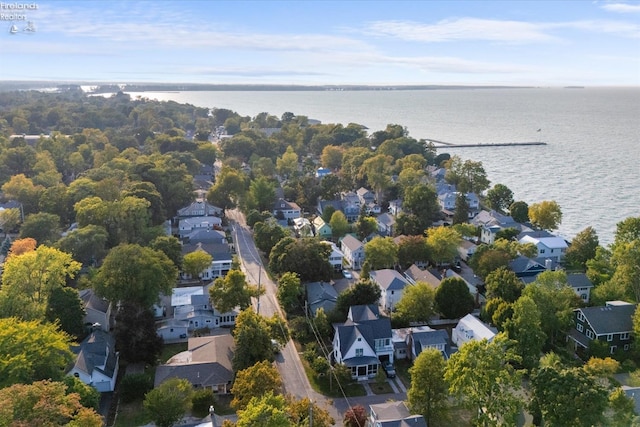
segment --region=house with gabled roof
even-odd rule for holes
[[[328,239],[332,237],[332,230],[330,225],[325,222],[321,216],[317,216],[313,221],[313,226],[315,230],[315,234],[316,236],[324,239]]]
[[[452,352],[450,339],[446,330],[436,330],[426,326],[415,326],[407,328],[392,329],[392,339],[394,346],[396,358],[401,359],[407,358],[413,361],[423,351],[427,349],[435,349],[441,352],[444,358],[448,359]],[[401,350],[406,349],[406,351]]]
[[[528,232],[522,233],[517,237],[520,244],[532,243],[537,247],[538,251],[537,258],[549,258],[559,262],[564,258],[568,245],[564,238],[549,234],[550,233],[534,232]]]
[[[567,282],[581,299],[583,302],[588,303],[590,299],[590,294],[591,290],[594,286],[590,279],[583,273],[572,273],[567,275]]]
[[[437,277],[428,270],[419,268],[416,264],[412,264],[404,273],[405,278],[412,284],[416,284],[418,282],[424,282],[430,285],[434,290],[438,288],[440,284],[441,279]]]
[[[546,271],[548,269],[544,265],[534,260],[521,255],[508,262],[509,269],[514,272],[516,276],[520,278],[529,277],[533,278],[542,272]]]
[[[481,230],[480,235],[480,241],[486,244],[491,244],[495,243],[497,233],[502,230],[513,228],[519,231],[532,231],[532,230],[515,221],[511,216],[505,215],[493,210],[482,210],[471,220],[471,224],[478,226]]]
[[[380,270],[375,270],[370,272],[370,279],[380,287],[381,291],[381,297],[380,304],[386,311],[393,311],[397,303],[402,297],[405,288],[410,285],[404,276],[397,271],[392,269],[382,269]]]
[[[335,308],[337,301],[338,293],[330,283],[324,282],[313,282],[304,284],[306,295],[307,307],[311,315],[315,316],[318,309],[322,308],[326,314]]]
[[[200,199],[193,202],[189,205],[185,207],[178,210],[177,217],[179,219],[192,217],[209,216],[216,216],[220,217],[223,216],[224,211],[223,209],[210,204],[202,199]]]
[[[364,244],[359,240],[351,234],[346,234],[340,241],[340,247],[344,255],[344,259],[347,265],[351,267],[354,270],[361,270],[365,257],[364,252]]]
[[[119,368],[119,353],[115,351],[115,339],[108,333],[100,329],[94,329],[80,344],[80,345],[72,350],[76,353],[76,359],[73,366],[67,375],[72,375],[76,377],[86,384],[92,386],[101,393],[114,391]]]
[[[224,277],[230,271],[232,264],[232,255],[225,238],[225,243],[193,243],[183,244],[181,251],[183,256],[196,251],[201,250],[212,256],[212,261],[209,267],[200,273],[198,278],[193,278],[188,274],[184,272],[180,272],[180,279],[187,280],[199,279],[203,281],[208,281],[213,280],[218,277]]]
[[[373,377],[377,374],[381,360],[393,362],[393,350],[391,326],[390,319],[380,315],[378,307],[374,305],[360,305],[350,307],[347,319],[344,323],[334,324],[333,358],[336,363],[342,363],[351,369],[353,379],[367,379]]]
[[[426,421],[422,415],[412,415],[406,405],[403,401],[393,401],[389,402],[369,405],[370,416],[367,425],[369,427],[427,427]]]
[[[321,242],[331,247],[331,251],[329,254],[328,261],[332,268],[334,272],[341,272],[343,264],[344,257],[344,253],[338,248],[336,244],[330,241]]]
[[[92,289],[83,289],[78,291],[79,293],[79,297],[82,302],[85,313],[83,320],[84,325],[91,325],[95,327],[99,326],[103,331],[107,332],[111,329],[112,305],[109,301],[96,295]]]
[[[571,340],[575,351],[580,355],[588,350],[592,342],[596,340],[607,345],[610,354],[614,355],[620,352],[625,352],[630,349],[633,336],[633,318],[637,305],[621,301],[608,301],[605,306],[579,308],[574,310],[574,326],[568,335],[567,340]]]
[[[159,365],[156,369],[154,384],[156,388],[165,381],[171,378],[187,379],[196,389],[210,389],[216,394],[226,394],[230,393],[234,376],[232,365],[233,354],[235,345],[231,333],[226,332],[220,335],[189,338],[187,351],[175,355],[165,364]]]
[[[292,220],[301,216],[301,209],[296,203],[288,201],[284,199],[280,198],[274,203],[272,211],[274,217],[279,218],[280,215],[286,220]]]
[[[225,313],[219,313],[211,303],[209,297],[209,289],[211,285],[204,285],[202,286],[178,287],[172,289],[171,303],[174,319],[185,322],[189,331],[204,328],[217,328],[223,326],[231,326],[235,324],[235,320],[238,314],[235,310]]]
[[[378,226],[378,232],[383,236],[393,236],[395,229],[395,222],[396,224],[395,217],[388,213],[384,213],[375,218]]]
[[[459,348],[465,343],[472,340],[479,340],[486,339],[491,342],[497,333],[497,329],[489,326],[471,314],[468,314],[463,317],[452,331],[452,338],[453,344]]]
[[[203,216],[201,217],[194,217],[186,218],[179,220],[178,231],[181,238],[186,237],[194,231],[199,230],[210,230],[222,227],[221,226],[222,222],[221,218],[214,216]]]

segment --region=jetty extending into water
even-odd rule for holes
[[[522,142],[491,143],[484,143],[462,144],[458,144],[450,143],[433,139],[426,139],[426,141],[431,142],[435,144],[439,144],[448,148],[459,148],[482,147],[497,147],[520,146],[536,146],[547,145],[547,143],[542,141]]]

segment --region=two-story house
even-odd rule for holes
[[[119,368],[119,353],[115,351],[115,339],[108,333],[100,329],[95,329],[80,343],[79,347],[73,349],[76,354],[76,359],[74,365],[68,373],[78,378],[84,383],[93,387],[101,393],[114,391]]]
[[[332,230],[330,225],[325,222],[321,216],[317,216],[313,221],[313,226],[315,230],[315,235],[323,239],[330,239],[332,236]]]
[[[331,251],[329,255],[329,263],[332,267],[333,271],[338,272],[342,271],[343,261],[344,257],[344,253],[339,249],[335,243],[328,241],[323,241],[323,243],[331,247]]]
[[[583,356],[593,342],[598,341],[608,347],[609,353],[613,355],[619,352],[628,351],[631,347],[633,332],[633,318],[637,305],[619,301],[608,301],[605,306],[579,308],[574,310],[574,319],[575,325],[568,335],[567,339],[573,341],[575,350],[578,355]]]
[[[412,415],[404,401],[395,401],[369,405],[370,415],[367,421],[366,427],[427,427],[426,421],[422,415]]]
[[[381,270],[370,271],[370,279],[380,287],[381,291],[381,297],[380,304],[386,311],[393,311],[397,303],[402,297],[405,287],[410,286],[409,283],[404,276],[397,271],[392,269],[381,269]]]
[[[340,244],[341,249],[344,255],[344,259],[347,265],[351,267],[354,270],[360,270],[362,267],[365,258],[364,253],[364,246],[362,242],[352,235],[348,234],[341,239]]]
[[[395,225],[396,221],[394,216],[388,213],[383,213],[376,218],[376,222],[378,227],[378,231],[380,235],[385,236],[393,236],[395,229]]]
[[[334,325],[333,351],[332,355],[335,362],[344,364],[350,368],[354,379],[365,380],[373,377],[377,374],[381,360],[393,362],[394,350],[392,342],[391,319],[381,316],[376,305],[361,305],[350,307],[347,319],[344,323]]]
[[[396,359],[404,359],[415,360],[420,353],[427,349],[435,349],[441,352],[444,358],[448,359],[451,353],[451,344],[449,336],[445,330],[437,330],[433,329],[428,326],[414,326],[414,327],[395,329],[392,330],[392,340],[394,347]]]
[[[203,229],[204,230],[220,229],[222,222],[221,218],[213,216],[204,216],[202,217],[193,217],[181,219],[179,222],[178,231],[181,238],[186,237],[194,231]]]
[[[543,259],[548,258],[559,262],[564,258],[568,245],[565,239],[543,232],[525,232],[520,235],[518,240],[520,244],[530,243],[534,244],[538,250],[537,258],[541,258]]]
[[[486,244],[493,244],[496,239],[496,235],[499,231],[511,228],[521,231],[532,231],[531,229],[518,223],[510,216],[502,214],[494,210],[488,211],[482,210],[471,220],[471,224],[478,226],[480,229],[480,241]]]
[[[479,340],[486,339],[491,342],[497,333],[496,329],[487,325],[471,314],[468,314],[460,320],[456,326],[452,331],[452,338],[453,344],[459,348],[465,343],[472,340]]]
[[[281,198],[274,203],[272,213],[277,219],[292,220],[301,216],[301,209],[296,203],[287,201]]]
[[[177,218],[180,219],[192,217],[209,216],[217,216],[219,217],[223,215],[223,209],[210,204],[202,199],[200,199],[193,202],[189,205],[185,207],[178,210]]]

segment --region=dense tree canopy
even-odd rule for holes
[[[411,386],[407,392],[408,406],[413,413],[419,413],[425,418],[427,425],[431,425],[432,421],[443,414],[447,405],[446,401],[448,396],[446,384],[444,380],[445,365],[445,361],[442,354],[439,350],[427,348],[423,350],[414,361],[412,367],[408,370],[411,377]]]
[[[562,212],[559,205],[554,201],[543,201],[538,203],[535,203],[529,206],[528,215],[533,225],[541,229],[549,230],[553,230],[557,229],[562,220]]]
[[[442,280],[435,292],[435,302],[440,313],[446,318],[453,319],[462,317],[471,312],[474,306],[474,300],[465,281],[461,278],[457,277],[448,277]]]
[[[214,307],[221,313],[229,312],[236,307],[240,307],[241,311],[247,308],[251,305],[251,297],[258,297],[258,291],[256,287],[248,284],[244,274],[239,270],[231,269],[226,276],[217,278],[214,282],[213,286],[209,289],[210,298]]]
[[[271,341],[271,329],[266,319],[261,316],[250,309],[245,309],[238,315],[233,333],[235,344],[235,349],[233,357],[233,363],[234,371],[239,371],[248,368],[261,361],[273,361],[273,353]]]
[[[252,398],[262,396],[269,392],[277,394],[281,393],[282,381],[278,371],[268,360],[264,360],[244,369],[238,371],[232,388],[232,392],[234,397],[231,403],[233,407],[237,410],[245,409]]]
[[[326,243],[313,238],[302,238],[295,240],[291,238],[284,238],[273,248],[270,254],[269,269],[276,274],[283,274],[286,272],[292,272],[297,273],[303,282],[320,281],[328,281],[331,273],[331,266],[329,263],[329,256],[331,252],[331,246]]]
[[[192,386],[187,379],[171,378],[149,392],[145,397],[144,404],[144,408],[159,427],[171,427],[180,420],[191,407],[191,399],[193,392]]]

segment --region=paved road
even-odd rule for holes
[[[249,282],[260,286],[265,292],[259,299],[259,306],[257,300],[254,301],[254,308],[261,314],[268,317],[276,313],[285,317],[277,301],[276,294],[276,285],[265,272],[251,232],[247,226],[243,214],[236,210],[227,211],[227,218],[232,220],[233,234],[237,253],[241,261],[242,268]],[[335,420],[337,425],[341,424],[342,416],[328,398],[314,391],[311,387],[303,367],[298,353],[292,340],[289,341],[276,358],[276,365],[281,375],[286,393],[298,398],[307,397],[323,408],[327,409]]]

